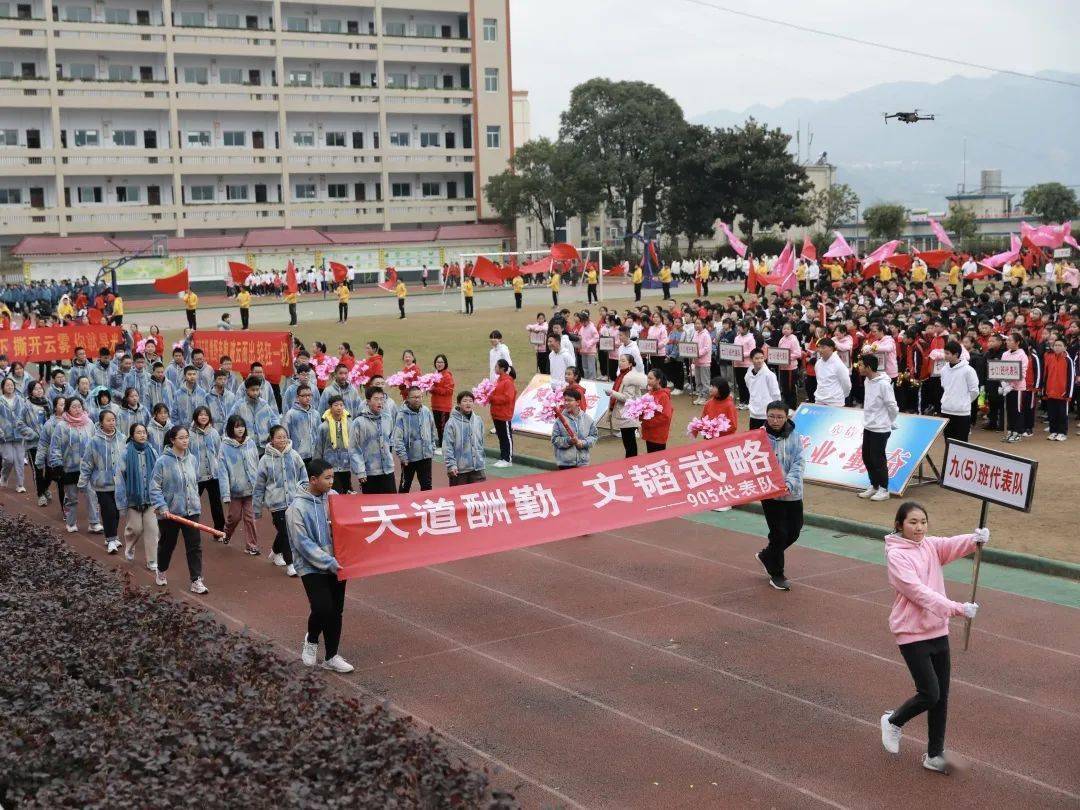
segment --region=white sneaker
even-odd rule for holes
[[[67,525],[66,529],[68,533],[74,533],[79,531],[78,526],[76,525]]]
[[[286,575],[292,577],[297,577],[297,572],[293,564],[288,564],[285,571]]]
[[[894,725],[890,721],[893,712],[887,712],[881,716],[880,721],[882,744],[886,751],[892,754],[899,754],[902,734],[902,728]]]
[[[305,633],[301,656],[302,663],[306,666],[310,667],[314,667],[316,663],[318,650],[318,644],[314,643],[308,642]]]
[[[931,757],[927,754],[924,754],[923,761],[923,767],[928,770],[943,774],[948,774],[948,764],[943,756]]]
[[[434,452],[436,456],[441,456],[443,455],[443,451],[441,447],[436,447]]]
[[[340,656],[340,655],[337,655],[323,662],[322,668],[334,671],[340,673],[351,673],[355,668]]]
[[[1063,442],[1067,440],[1067,438],[1066,434],[1057,434],[1057,438],[1056,441]]]
[[[683,394],[684,393],[682,389],[672,388],[670,394],[673,396],[679,396]]]
[[[155,581],[156,585],[162,587],[167,586],[167,578],[166,573],[156,569],[155,574]]]
[[[277,554],[271,551],[268,555],[268,561],[280,567],[284,567],[286,564],[283,555]]]
[[[121,545],[119,540],[114,539],[107,542],[106,549],[108,554],[115,554],[119,550]]]
[[[858,497],[864,499],[868,499],[872,497],[877,492],[877,488],[873,486],[869,486],[867,489],[859,493],[858,492]]]
[[[497,433],[495,428],[491,428],[488,432],[492,435],[496,435],[496,433]]]
[[[90,533],[103,533],[104,529],[103,525],[99,523],[94,523],[90,525],[89,530]]]
[[[198,578],[192,582],[190,586],[190,592],[197,594],[204,594],[208,593],[208,589],[200,578]]]
[[[728,506],[724,506],[726,507],[721,507],[713,508],[712,511],[717,513],[721,513],[731,511],[732,507]]]
[[[19,493],[24,493],[26,492],[26,488],[22,486],[20,486],[16,488],[16,492]]]
[[[870,498],[871,501],[885,501],[889,500],[891,496],[888,490],[883,488],[879,488]]]
[[[48,505],[48,498],[45,496],[39,496],[37,503],[39,507],[43,507]]]
[[[148,571],[156,573],[158,571],[157,564],[148,562],[144,565]]]
[[[493,464],[493,467],[500,468],[506,468],[511,466],[510,462],[500,459]]]

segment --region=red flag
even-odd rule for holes
[[[889,258],[885,263],[897,270],[906,271],[910,270],[914,257],[910,254],[898,253]]]
[[[154,280],[153,285],[156,291],[165,294],[170,294],[174,295],[186,291],[189,287],[189,274],[186,267],[184,270],[176,274]]]
[[[550,274],[554,263],[551,257],[549,256],[521,266],[519,269],[521,274],[526,275],[532,275],[541,274],[546,275]]]
[[[923,260],[929,268],[937,268],[942,264],[952,255],[952,251],[948,250],[931,250],[929,251],[922,251],[916,252],[917,257]]]
[[[338,262],[330,261],[329,266],[333,274],[334,281],[339,284],[344,283],[347,279],[348,270],[346,266]]]
[[[99,325],[105,322],[103,312],[94,306],[87,311],[87,320],[90,325]]]
[[[626,275],[626,268],[623,263],[619,263],[604,271],[604,275],[608,277],[617,277]]]
[[[804,242],[801,251],[801,258],[805,259],[814,260],[816,261],[817,257],[817,252],[815,246],[808,235],[804,237]]]
[[[504,265],[501,269],[501,276],[503,280],[508,281],[523,274],[514,260],[510,264]]]
[[[557,261],[563,261],[580,260],[579,253],[575,247],[566,243],[557,243],[551,246],[550,256]]]
[[[484,256],[479,256],[476,260],[471,274],[473,278],[494,285],[501,285],[503,281],[503,275],[497,266],[489,259]]]
[[[294,294],[298,292],[298,284],[295,264],[293,260],[290,259],[287,265],[286,278],[286,293]]]
[[[875,261],[870,264],[865,266],[862,271],[862,279],[868,279],[873,278],[879,274],[880,262]]]
[[[758,287],[760,282],[760,279],[756,270],[756,265],[751,254],[751,256],[747,259],[747,292],[751,294],[756,293]]]
[[[392,267],[387,267],[385,273],[385,280],[377,285],[386,291],[394,291],[398,280],[396,269]]]
[[[254,273],[253,268],[244,263],[232,261],[227,261],[233,281],[239,285],[243,285],[248,277]]]

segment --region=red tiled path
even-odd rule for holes
[[[954,645],[948,748],[958,767],[947,779],[920,768],[926,720],[908,725],[900,758],[886,755],[879,744],[878,716],[908,696],[913,687],[885,625],[890,599],[882,567],[796,546],[788,558],[795,589],[783,594],[768,588],[753,555],[761,539],[678,520],[349,583],[342,654],[358,668],[353,676],[327,676],[337,688],[383,699],[443,733],[463,758],[498,769],[496,784],[513,788],[526,807],[897,807],[1077,807],[1080,801],[1080,615],[1073,609],[986,590],[970,653]],[[189,597],[182,552],[173,559],[171,590],[272,641],[286,656],[297,656],[307,611],[302,589],[263,559],[249,558],[236,546],[203,543],[208,597]],[[139,582],[151,583],[140,556],[133,565],[105,555],[99,537],[68,535],[75,548],[112,565],[131,568]],[[42,511],[7,490],[0,503],[60,528],[56,505]],[[264,548],[272,538],[269,519],[260,523]],[[962,585],[948,583],[953,599],[965,598]]]

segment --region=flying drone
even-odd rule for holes
[[[891,118],[895,118],[904,123],[910,124],[920,121],[928,120],[932,121],[936,119],[933,114],[925,115],[921,115],[919,110],[917,109],[911,112],[897,112],[892,114],[882,113],[886,122]]]

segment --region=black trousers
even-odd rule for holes
[[[63,467],[46,467],[46,475],[49,480],[56,482],[57,492],[57,501],[60,507],[61,518],[63,518],[63,499],[64,495],[63,488]]]
[[[666,443],[658,443],[646,441],[646,452],[649,453],[665,450],[666,448]]]
[[[1043,399],[1046,406],[1050,430],[1050,434],[1067,434],[1068,426],[1067,401],[1063,399]]]
[[[738,392],[738,402],[744,404],[749,403],[749,392],[745,380],[746,375],[748,371],[748,367],[743,367],[735,366],[734,370],[736,385]]]
[[[666,300],[670,298],[670,282],[663,282],[662,285],[663,295],[663,299]]]
[[[250,309],[246,307],[240,309],[241,324],[243,330],[247,330],[249,327],[249,323]]]
[[[306,640],[310,643],[318,643],[321,634],[324,638],[326,659],[332,658],[337,654],[340,641],[345,594],[346,582],[338,580],[336,575],[318,572],[303,575],[301,579],[310,607]]]
[[[297,325],[297,311],[296,304],[290,303],[288,306],[289,317],[290,317],[289,325]]]
[[[348,303],[339,302],[338,306],[339,322],[343,322],[347,321],[348,317]]]
[[[880,433],[864,429],[861,453],[863,462],[868,474],[870,485],[882,489],[888,489],[888,473],[886,455],[886,448],[891,432]]]
[[[350,471],[335,471],[333,489],[339,494],[345,494],[349,492],[352,487]]]
[[[635,302],[640,302],[641,298],[642,284],[640,283],[634,283],[634,298]]]
[[[512,461],[513,444],[512,435],[512,431],[508,420],[493,419],[494,427],[498,438],[500,449],[500,459],[506,461]]]
[[[686,381],[685,368],[684,362],[681,359],[669,357],[666,361],[665,366],[666,375],[672,383],[674,389],[684,389]]]
[[[808,402],[813,403],[815,400],[817,381],[816,376],[807,374],[804,378],[804,386]]]
[[[948,635],[898,646],[916,685],[916,694],[894,711],[890,719],[894,726],[902,726],[923,712],[928,712],[928,741],[927,754],[932,757],[943,755],[951,668],[950,650]]]
[[[197,328],[196,310],[185,310],[186,314],[187,323],[189,327],[193,330]]]
[[[398,298],[399,318],[402,319],[406,318],[405,311],[405,298]]]
[[[484,470],[473,470],[471,471],[459,471],[457,475],[449,476],[449,486],[461,486],[486,481],[486,475]]]
[[[778,372],[782,398],[789,410],[794,410],[797,406],[797,369],[790,370],[780,369]]]
[[[1002,430],[1003,426],[1002,412],[1003,412],[1004,399],[999,390],[991,389],[988,385],[987,390],[987,429]]]
[[[598,299],[597,284],[587,284],[587,303],[598,303]]]
[[[762,550],[761,555],[770,576],[784,578],[784,551],[798,540],[803,524],[803,500],[791,501],[783,501],[775,499],[768,499],[761,502],[768,529],[768,545]]]
[[[114,539],[118,538],[119,512],[116,503],[114,491],[95,491],[99,506],[105,539]]]
[[[1005,397],[1005,407],[1006,425],[1009,432],[1014,432],[1018,433],[1023,432],[1023,422],[1019,404],[1021,392],[1013,390],[1008,392]]]
[[[1035,412],[1036,408],[1035,397],[1035,393],[1031,391],[1025,391],[1020,393],[1019,401],[1022,413],[1022,417],[1021,422],[1022,426],[1021,430],[1025,433],[1033,433],[1035,424]]]
[[[701,282],[702,288],[702,292],[703,296],[707,298],[709,295],[709,280],[704,278]]]
[[[36,494],[39,498],[46,495],[49,484],[49,480],[46,468],[37,466],[37,461],[38,447],[32,447],[27,450],[28,455],[35,474]]]
[[[921,384],[921,409],[922,413],[937,413],[940,409],[942,394],[942,387],[939,377],[929,377]]]
[[[402,463],[399,493],[405,493],[410,492],[414,477],[418,478],[421,491],[428,491],[432,489],[432,458],[426,458],[407,464]]]
[[[272,547],[273,553],[282,555],[288,565],[293,563],[293,557],[290,544],[288,538],[286,522],[286,510],[282,509],[271,512],[272,521],[275,528],[275,536]]]
[[[516,292],[514,293],[515,305],[515,310],[522,310],[522,303],[523,297],[522,293]]]
[[[553,305],[554,307],[558,307],[558,295],[559,295],[557,291],[552,291],[552,297]]]
[[[450,416],[449,412],[432,410],[432,412],[437,434],[437,445],[441,447],[443,440],[445,426],[448,421]]]
[[[465,298],[465,314],[474,314],[473,299],[472,295]]]
[[[158,559],[158,570],[164,573],[168,568],[180,535],[183,534],[187,564],[191,582],[202,577],[201,537],[199,530],[167,519],[158,519],[159,534]],[[200,513],[183,516],[192,521],[199,521]]]
[[[638,455],[638,449],[636,437],[636,428],[620,428],[620,434],[625,452],[626,458],[634,457]]]
[[[965,442],[969,441],[970,436],[971,420],[970,414],[964,415],[942,414],[947,419],[947,423],[944,429],[943,434],[945,438],[950,438]]]
[[[396,494],[396,483],[394,479],[394,473],[390,473],[368,476],[361,486],[361,492],[364,494]]]
[[[209,493],[208,497],[214,528],[223,531],[225,527],[225,517],[221,497],[218,479],[214,478],[198,482],[198,491],[200,496],[205,492]]]

